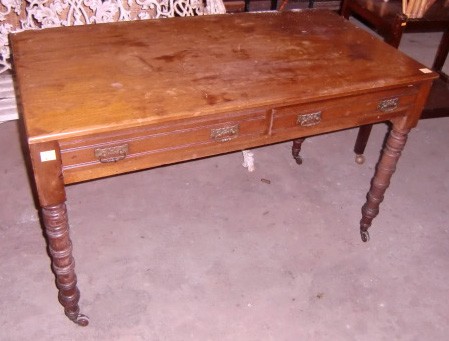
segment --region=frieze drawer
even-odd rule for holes
[[[353,126],[355,120],[360,125],[369,123],[374,120],[378,121],[382,116],[386,120],[404,113],[409,107],[413,105],[417,92],[414,87],[407,87],[399,89],[386,91],[374,94],[369,94],[347,97],[342,99],[322,101],[315,103],[311,103],[295,105],[277,108],[273,109],[273,121],[271,133],[274,135],[291,130],[297,131],[302,129],[306,135],[309,130],[311,134],[327,131],[330,125],[340,124],[342,128],[351,125]]]
[[[240,145],[257,138],[266,135],[268,123],[267,110],[228,114],[212,118],[194,118],[175,122],[165,125],[161,124],[111,133],[95,135],[77,139],[60,141],[61,155],[63,167],[64,182],[69,183],[83,181],[91,169],[95,168],[95,173],[100,177],[114,174],[125,169],[131,171],[165,164],[181,160],[185,160],[238,149]]]

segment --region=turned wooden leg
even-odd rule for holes
[[[59,291],[59,300],[64,308],[66,316],[71,320],[81,326],[87,326],[89,322],[88,317],[80,313],[80,309],[78,305],[80,293],[77,287],[77,280],[74,269],[75,265],[74,259],[72,255],[72,244],[69,235],[69,229],[66,206],[63,202],[61,204],[52,206],[42,207],[42,214],[46,235],[48,239],[48,247],[52,262],[52,268],[56,277],[56,284]]]
[[[367,195],[367,201],[362,208],[362,218],[360,222],[360,231],[362,240],[366,243],[369,239],[369,235],[368,230],[373,220],[379,212],[379,205],[383,200],[384,194],[390,183],[390,180],[396,168],[396,165],[406,142],[407,136],[409,129],[399,130],[394,127],[390,132],[371,183],[371,187]]]
[[[302,163],[302,159],[300,155],[299,154],[301,150],[302,143],[304,142],[305,138],[300,138],[293,140],[292,151],[292,155],[298,165],[301,165]]]
[[[34,182],[36,187],[36,192],[41,210],[43,223],[53,270],[56,278],[56,284],[59,291],[59,300],[64,308],[66,316],[71,320],[81,326],[87,326],[89,321],[87,317],[81,314],[78,304],[80,297],[80,293],[77,287],[77,281],[75,273],[75,263],[72,254],[72,245],[69,234],[69,226],[66,205],[65,206],[66,196],[63,178],[61,158],[59,146],[57,142],[51,141],[38,144],[29,145],[30,156],[33,167]]]
[[[358,133],[354,148],[354,152],[356,155],[355,159],[356,163],[361,164],[363,164],[365,160],[364,153],[372,128],[372,125],[366,125],[360,127]]]

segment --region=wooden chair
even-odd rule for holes
[[[380,34],[386,42],[396,48],[399,46],[403,32],[413,32],[443,31],[443,35],[432,66],[433,70],[440,73],[441,77],[434,84],[427,105],[422,114],[422,118],[428,118],[445,116],[449,115],[449,89],[448,76],[441,71],[449,51],[449,0],[438,0],[424,13],[422,17],[411,18],[403,14],[402,1],[398,0],[343,0],[341,14],[348,19],[351,15],[361,20]],[[354,149],[356,156],[356,162],[360,164],[364,162],[364,158],[363,154],[371,131],[372,125],[360,127]]]

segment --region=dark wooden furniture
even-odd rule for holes
[[[299,8],[314,8],[334,10],[339,10],[340,8],[341,0],[297,0],[293,1],[290,1],[290,3],[294,3]],[[279,3],[278,0],[270,0],[270,10],[277,10],[279,5],[279,10],[283,10],[286,7],[289,0],[282,0],[280,4]],[[250,4],[253,2],[264,1],[268,0],[245,0],[245,10],[248,11],[250,10]]]
[[[322,9],[327,9],[332,11],[336,11],[340,10],[341,0],[303,0],[298,2],[303,2],[307,5],[302,7]],[[292,4],[296,2],[296,3],[299,1],[283,0],[281,2],[278,9],[278,1],[276,0],[272,0],[271,5],[271,10],[277,10],[282,11],[286,8],[289,3]]]
[[[246,6],[245,1],[241,0],[224,0],[223,2],[226,9],[226,13],[235,13],[244,12]]]
[[[409,19],[402,12],[401,0],[390,0],[386,2],[383,0],[344,0],[342,6],[341,13],[346,18],[352,15],[360,19],[378,32],[386,40],[384,41],[396,48],[399,46],[402,35],[404,31],[410,32],[417,31],[442,31],[443,35],[436,53],[432,69],[440,73],[441,80],[436,82],[432,90],[428,104],[423,112],[422,118],[431,118],[449,115],[449,89],[448,76],[442,72],[442,68],[446,60],[449,49],[449,3],[446,1],[436,1],[429,9],[422,18]],[[354,148],[357,163],[364,163],[364,158],[363,154],[373,126],[367,125],[360,128]]]
[[[327,11],[258,13],[180,18],[58,28],[14,34],[11,39],[21,115],[25,128],[33,176],[61,303],[69,319],[81,325],[88,325],[88,318],[81,314],[78,303],[80,295],[77,286],[66,205],[66,185],[132,171],[229,152],[382,121],[390,121],[393,125],[362,210],[360,230],[363,241],[368,241],[368,229],[376,215],[410,129],[416,125],[433,80],[438,76],[411,59],[335,14]]]

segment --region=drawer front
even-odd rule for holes
[[[239,149],[241,145],[266,134],[268,125],[267,112],[263,111],[239,113],[216,118],[208,120],[199,118],[156,125],[142,128],[63,141],[60,142],[64,179],[65,183],[71,183],[160,165],[192,159]]]
[[[404,88],[373,93],[281,107],[258,109],[230,114],[220,114],[213,117],[194,118],[94,135],[60,141],[60,146],[64,180],[66,184],[163,165],[287,140],[365,124],[383,121],[402,115],[413,106],[417,92],[415,87]]]
[[[391,90],[373,94],[361,95],[357,96],[302,105],[295,105],[273,109],[273,120],[271,134],[273,135],[302,130],[306,133],[308,130],[312,134],[328,131],[330,128],[334,129],[360,125],[387,120],[391,118],[402,114],[413,105],[417,92],[414,87],[408,87],[398,90]]]

